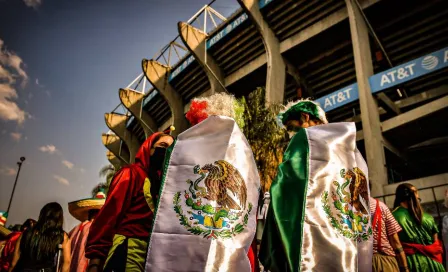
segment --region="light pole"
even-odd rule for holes
[[[19,175],[23,161],[25,161],[25,157],[20,157],[20,162],[17,162],[18,166],[18,172],[17,172],[15,181],[12,192],[8,206],[7,211],[8,216],[13,197],[17,183]]]

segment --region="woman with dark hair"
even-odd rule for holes
[[[402,228],[399,236],[403,249],[407,256],[407,262],[409,267],[409,271],[423,271],[440,272],[445,271],[442,262],[442,257],[443,251],[442,246],[438,238],[438,229],[433,217],[428,214],[423,212],[420,202],[418,191],[412,184],[405,183],[398,186],[396,190],[396,198],[395,198],[393,215]]]
[[[70,245],[68,236],[63,229],[63,211],[61,205],[55,202],[47,204],[41,209],[38,220],[35,226],[26,230],[19,238],[17,242],[12,263],[9,271],[30,271],[52,272],[57,270],[57,264],[59,260],[57,260],[59,245],[62,245],[62,254],[61,267],[60,271],[64,272],[69,271],[70,263]]]
[[[148,240],[152,226],[155,202],[153,198],[157,199],[161,182],[161,178],[166,150],[173,142],[173,137],[163,133],[154,133],[143,143],[136,155],[135,163],[122,167],[115,175],[111,183],[105,203],[90,228],[85,251],[86,258],[90,259],[87,271],[91,272],[98,271],[143,271],[144,269]]]

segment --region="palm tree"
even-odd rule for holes
[[[116,169],[113,165],[109,164],[101,168],[99,172],[99,176],[101,177],[105,177],[106,181],[101,183],[92,190],[92,194],[96,195],[99,189],[102,188],[105,190],[107,196],[107,192],[114,176],[118,169]]]
[[[287,145],[286,132],[277,125],[277,115],[281,108],[281,104],[276,104],[266,105],[265,92],[265,88],[258,88],[249,94],[246,98],[242,97],[241,101],[244,106],[244,126],[243,131],[252,149],[259,173],[263,193],[269,191],[270,186],[277,173],[278,165],[281,163],[284,149]]]

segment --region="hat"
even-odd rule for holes
[[[4,226],[6,223],[8,215],[8,213],[3,211],[0,211],[0,226]]]
[[[10,230],[1,225],[0,226],[0,238],[3,238],[8,236],[11,232]]]
[[[101,209],[105,202],[106,195],[105,194],[104,189],[101,188],[94,198],[83,199],[81,200],[70,202],[68,205],[69,211],[72,216],[78,220],[82,222],[88,220],[89,209],[90,210],[97,210]]]
[[[300,117],[300,113],[306,113],[318,119],[325,124],[329,123],[328,122],[325,113],[321,107],[316,103],[308,99],[304,99],[302,100],[294,101],[290,102],[285,106],[284,110],[281,111],[277,117],[281,127],[285,128],[284,127],[288,121],[292,120],[296,120]]]
[[[162,132],[168,135],[171,135],[172,131],[176,130],[174,129],[176,128],[172,125],[167,129]]]
[[[207,97],[200,97],[194,98],[191,102],[190,108],[186,114],[186,118],[190,123],[193,126],[203,121],[209,117],[213,115],[224,116],[234,119],[238,126],[242,129],[244,128],[244,106],[242,102],[235,98],[232,94],[224,93],[216,93],[212,95]]]

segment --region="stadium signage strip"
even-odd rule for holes
[[[259,8],[261,9],[268,5],[270,3],[274,1],[275,0],[259,0]]]
[[[208,49],[214,45],[224,37],[248,19],[248,15],[245,13],[243,13],[224,28],[211,38],[206,41],[206,45],[207,49]]]
[[[369,83],[373,94],[395,86],[409,81],[415,79],[443,68],[448,67],[448,47],[445,48],[390,69],[374,75],[369,78]],[[327,112],[359,99],[358,88],[358,84],[355,83],[316,100],[323,108]]]
[[[208,49],[214,45],[224,37],[248,19],[248,16],[245,12],[238,17],[230,23],[226,27],[211,38],[206,41],[206,48]],[[184,70],[195,60],[193,56],[191,56],[187,59],[169,75],[169,82]]]

